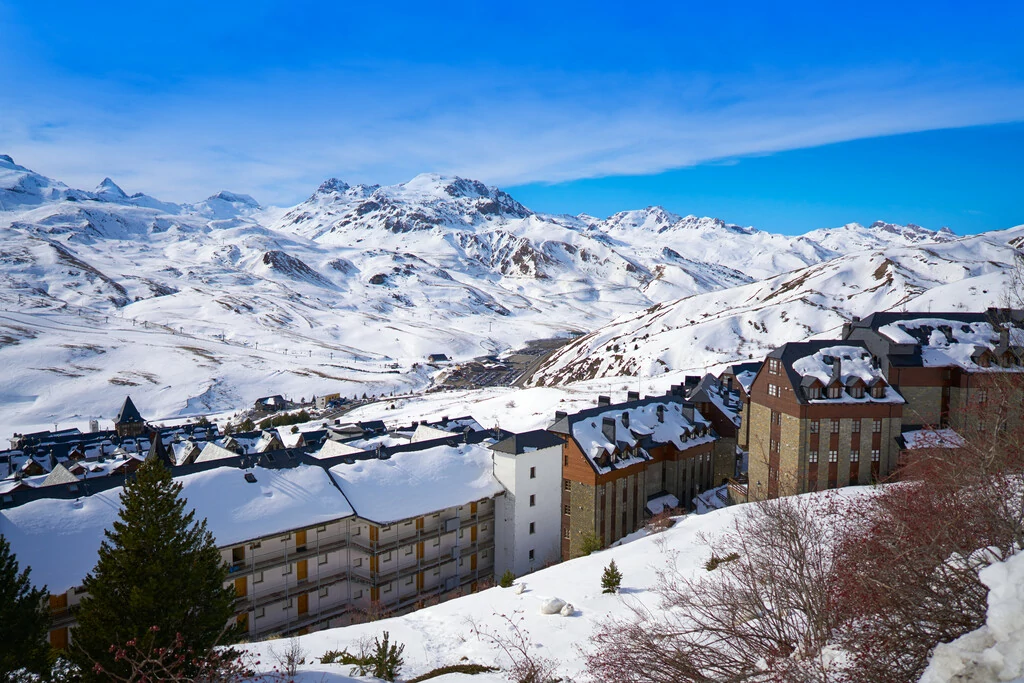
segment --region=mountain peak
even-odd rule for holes
[[[127,195],[111,178],[107,177],[95,188],[95,194],[105,194],[112,195],[119,198],[127,198]]]
[[[0,162],[14,166],[16,165],[13,159],[10,155],[4,154],[0,154]]]
[[[343,193],[350,189],[350,185],[343,181],[333,177],[324,181],[318,188],[315,194],[324,195],[322,194],[339,193]]]
[[[218,200],[232,204],[236,204],[255,209],[261,208],[258,202],[251,195],[234,193],[229,191],[221,191],[207,198],[207,202],[214,200]]]

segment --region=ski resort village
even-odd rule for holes
[[[190,205],[124,191],[108,177],[93,190],[76,189],[0,155],[0,425],[9,441],[0,463],[0,681],[351,681],[705,683],[712,681],[883,682],[1024,681],[1024,226],[967,235],[879,221],[784,235],[652,207],[597,217],[535,212],[495,186],[433,173],[385,187],[328,179],[295,207],[265,207],[248,195],[224,191]]]

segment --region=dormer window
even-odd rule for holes
[[[821,399],[821,388],[816,386],[815,387],[811,387],[807,389],[807,394],[809,399]]]
[[[864,397],[864,390],[863,386],[857,385],[849,388],[849,393],[851,397],[859,399]]]
[[[828,387],[827,394],[828,398],[832,399],[841,398],[842,387],[838,385]]]
[[[871,388],[871,396],[874,398],[884,398],[886,395],[886,386],[880,382]]]

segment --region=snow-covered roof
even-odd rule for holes
[[[897,344],[920,344],[922,365],[926,367],[943,367],[956,366],[974,371],[985,369],[974,361],[981,348],[993,352],[1000,341],[1000,331],[989,322],[979,321],[966,322],[938,317],[928,317],[890,323],[879,327],[878,332]],[[1024,347],[1024,330],[1011,326],[1008,330],[1010,346]]]
[[[901,436],[903,440],[905,449],[910,450],[928,448],[961,448],[964,444],[964,439],[952,429],[940,429],[936,430],[915,430],[903,432]]]
[[[223,467],[176,478],[183,486],[182,494],[199,520],[205,517],[219,547],[350,516],[352,508],[331,481],[327,472],[320,467],[301,465],[293,468],[271,470],[258,467],[247,470]],[[31,565],[33,582],[37,585],[45,584],[52,593],[59,594],[80,583],[95,564],[104,533],[119,516],[121,486],[77,499],[41,499],[0,511],[0,531],[8,540],[22,567]],[[247,482],[244,476],[247,471],[255,475],[256,483]]]
[[[692,438],[697,427],[710,428],[710,423],[696,410],[692,411],[692,420],[684,413],[684,405],[676,401],[649,402],[631,407],[610,407],[606,410],[586,416],[572,423],[572,435],[584,453],[599,473],[606,473],[615,469],[610,465],[601,465],[598,461],[602,453],[615,454],[620,443],[634,449],[633,454],[614,463],[616,469],[645,461],[649,457],[640,449],[636,448],[644,437],[649,437],[655,444],[671,443],[681,450],[712,441],[716,438],[708,430],[703,437]],[[614,443],[607,438],[603,429],[605,417],[613,420],[615,426]],[[627,428],[623,421],[623,414],[628,415],[629,423]],[[659,419],[659,406],[663,411],[663,421]]]
[[[224,459],[237,457],[238,454],[212,442],[207,442],[194,462],[206,462]]]
[[[828,398],[824,392],[819,399],[808,399],[812,403],[820,402],[869,403],[904,403],[904,399],[886,382],[882,370],[874,366],[870,352],[862,346],[839,344],[822,347],[812,354],[799,358],[792,363],[792,370],[804,380],[817,379],[824,386],[829,386],[835,376],[844,387],[852,386],[859,379],[869,387],[881,382],[886,383],[885,397],[873,398],[866,390],[863,397],[857,399],[844,390],[839,398]]]
[[[352,464],[339,464],[330,469],[331,474],[360,517],[383,524],[403,520],[450,507],[463,505],[496,495],[504,489],[492,473],[491,451],[485,443],[454,446],[438,446],[422,450],[396,452],[386,459],[359,460]]]
[[[646,509],[653,515],[659,514],[666,509],[678,508],[679,504],[679,500],[673,495],[669,493],[649,499],[646,504]]]

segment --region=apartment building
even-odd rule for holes
[[[236,617],[254,638],[279,633],[297,633],[352,623],[369,613],[401,613],[427,601],[441,600],[475,590],[481,581],[493,579],[495,568],[495,499],[505,491],[493,474],[491,445],[509,434],[478,433],[335,457],[319,457],[318,449],[295,449],[240,456],[174,468],[175,478],[198,518],[205,518],[230,569],[229,582],[237,592]],[[11,492],[0,498],[0,531],[8,540],[23,566],[32,566],[34,581],[46,584],[51,592],[52,645],[65,648],[73,634],[75,610],[81,599],[81,581],[95,564],[104,532],[117,517],[124,476],[112,476]]]
[[[719,438],[715,441],[713,460],[713,481],[715,486],[726,483],[740,474],[740,468],[743,462],[743,451],[738,445],[743,426],[742,417],[746,404],[742,397],[743,393],[742,388],[733,388],[734,383],[731,377],[725,376],[721,379],[711,374],[707,374],[692,384],[687,377],[686,400],[692,403],[704,418],[710,421],[713,429]]]
[[[505,489],[505,494],[496,499],[498,525],[496,540],[497,563],[496,572],[498,577],[507,569],[520,576],[561,561],[562,477],[562,440],[546,430],[536,430],[511,436],[493,445],[494,475]]]
[[[899,449],[896,440],[901,431],[905,400],[886,378],[864,342],[828,340],[785,344],[769,354],[751,385],[750,396],[748,489],[751,500],[869,482],[888,475],[897,465]]]
[[[605,546],[640,528],[648,515],[661,511],[663,507],[689,507],[694,495],[712,486],[714,442],[718,439],[709,421],[679,395],[641,398],[632,393],[626,403],[612,404],[609,397],[600,397],[597,407],[572,414],[557,413],[555,421],[547,430],[562,439],[561,556],[563,560],[578,556],[591,536]]]
[[[1002,384],[1007,377],[1014,378],[1024,372],[1024,310],[989,309],[984,312],[909,313],[890,312],[876,313],[864,319],[855,318],[843,327],[843,339],[860,341],[867,346],[890,384],[897,386],[907,402],[904,411],[904,425],[960,429],[966,406],[990,401],[990,394]],[[1021,384],[1011,380],[1010,387]]]

